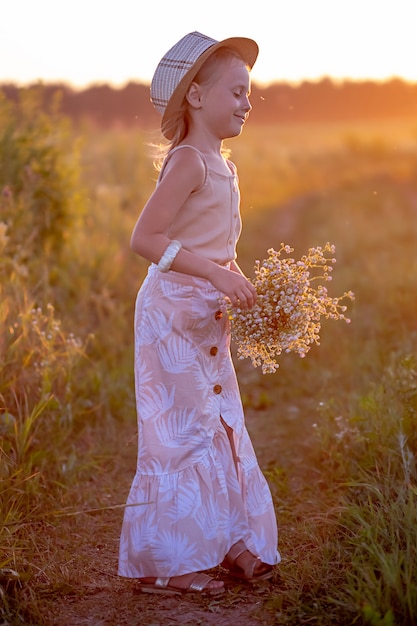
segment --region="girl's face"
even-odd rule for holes
[[[199,85],[201,97],[201,104],[199,121],[217,138],[221,140],[239,135],[252,107],[249,100],[250,88],[250,74],[244,62],[237,58],[232,57],[224,60],[216,67],[209,80]]]

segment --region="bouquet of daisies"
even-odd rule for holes
[[[336,261],[332,256],[335,251],[334,246],[328,243],[323,247],[310,248],[307,254],[297,261],[289,257],[281,258],[282,253],[290,254],[294,251],[290,246],[282,244],[279,250],[269,249],[267,259],[255,262],[255,277],[252,282],[258,293],[257,301],[252,309],[244,310],[227,304],[228,315],[231,322],[232,336],[237,346],[237,354],[239,358],[250,358],[255,367],[262,366],[262,373],[274,373],[279,366],[276,359],[282,352],[297,352],[301,358],[305,356],[313,344],[319,345],[321,322],[321,318],[350,321],[344,314],[347,308],[342,302],[345,298],[353,300],[355,295],[350,291],[337,298],[329,296],[326,288],[315,281],[330,281],[332,266]]]

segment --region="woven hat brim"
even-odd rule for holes
[[[175,89],[167,105],[161,121],[161,129],[164,136],[169,140],[173,138],[174,130],[172,126],[172,122],[175,118],[178,111],[182,104],[189,87],[199,70],[207,59],[218,49],[226,47],[235,50],[247,64],[251,69],[257,58],[259,52],[259,48],[256,42],[252,39],[239,37],[232,37],[216,43],[211,46],[201,54],[187,73],[183,77]]]

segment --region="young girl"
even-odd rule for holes
[[[222,155],[222,140],[239,135],[251,109],[249,71],[257,58],[258,44],[247,38],[232,38],[218,42],[195,31],[182,38],[161,60],[152,79],[151,101],[162,114],[162,133],[171,142],[154,191],[133,229],[131,248],[152,263],[137,297],[135,318],[135,380],[138,420],[138,464],[126,506],[120,545],[119,575],[138,579],[141,591],[176,594],[190,591],[214,594],[224,591],[224,583],[201,572],[221,564],[233,575],[251,583],[271,577],[273,566],[279,562],[276,521],[270,491],[259,467],[245,425],[237,381],[230,354],[230,335],[228,320],[221,303],[224,296],[242,307],[253,307],[257,294],[236,263],[236,244],[240,233],[239,192],[235,166]]]

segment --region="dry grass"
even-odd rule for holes
[[[116,578],[118,537],[123,505],[134,469],[136,449],[132,369],[132,315],[134,298],[147,266],[129,252],[127,244],[133,222],[154,182],[143,133],[84,131],[80,161],[77,138],[56,120],[52,128],[29,107],[26,122],[18,122],[2,102],[0,121],[0,163],[14,163],[14,168],[0,168],[1,216],[7,227],[0,228],[0,374],[1,510],[0,525],[1,615],[5,624],[231,624],[337,624],[408,625],[416,623],[416,452],[417,373],[414,293],[417,196],[413,183],[417,167],[415,126],[411,123],[361,127],[325,126],[251,128],[231,147],[240,172],[245,227],[239,249],[241,264],[250,275],[255,260],[283,241],[294,247],[296,256],[312,246],[335,243],[337,261],[331,288],[336,295],[352,288],[355,293],[351,325],[324,323],[319,347],[314,346],[305,359],[285,354],[277,374],[264,376],[247,361],[236,361],[250,433],[274,493],[283,559],[271,585],[250,591],[228,582],[228,593],[216,603],[192,599],[155,601],[138,595],[133,584]],[[44,200],[53,187],[66,228],[43,232],[44,253],[35,255],[35,241],[21,238],[44,215],[31,212],[36,189]],[[16,150],[31,136],[31,168],[39,178],[26,178],[27,153]],[[47,176],[41,167],[45,153],[53,158]],[[20,575],[17,582],[7,568]],[[59,250],[51,245],[59,237]]]

